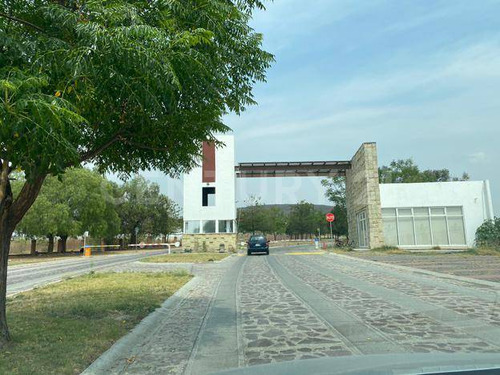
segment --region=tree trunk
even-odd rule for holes
[[[66,253],[67,245],[67,240],[68,236],[66,235],[62,235],[59,240],[58,243],[58,252],[62,253]]]
[[[53,253],[54,247],[54,237],[53,235],[49,235],[47,236],[48,240],[48,247],[47,252],[49,253]]]
[[[37,240],[35,239],[31,239],[31,244],[30,255],[36,255],[36,244]]]
[[[8,259],[10,249],[11,237],[18,223],[22,219],[37,197],[44,180],[46,176],[40,176],[29,182],[25,183],[15,200],[14,199],[9,179],[9,175],[12,169],[8,161],[4,159],[0,159],[0,165],[1,169],[0,174],[0,348],[4,346],[10,339],[6,316],[6,302]]]
[[[135,233],[135,230],[131,235],[131,244],[137,244],[137,237]]]
[[[10,336],[7,323],[6,314],[6,293],[8,258],[10,247],[11,237],[13,232],[8,224],[7,220],[0,218],[0,348],[2,348],[6,342],[10,340]]]

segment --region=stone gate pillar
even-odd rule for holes
[[[346,171],[346,198],[349,240],[353,242],[354,247],[359,248],[376,248],[384,245],[383,230],[380,196],[378,170],[377,149],[375,143],[363,143],[352,159],[351,162],[351,169]]]

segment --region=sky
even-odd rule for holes
[[[469,174],[472,180],[490,180],[495,213],[500,216],[500,171],[497,165],[500,156],[500,1],[481,0],[477,1],[355,0],[276,0],[266,3],[266,10],[256,12],[251,23],[253,28],[264,35],[264,49],[274,54],[276,60],[268,71],[266,83],[259,83],[253,92],[258,105],[248,108],[241,116],[227,115],[224,122],[232,128],[236,139],[236,162],[276,161],[349,160],[363,142],[377,142],[379,165],[386,165],[394,159],[413,158],[421,169],[449,169],[453,175]],[[319,178],[284,178],[278,179],[237,179],[238,205],[242,205],[249,195],[259,195],[265,203],[295,203],[303,199],[318,204],[327,203]],[[168,179],[155,171],[144,175],[157,182],[177,203],[183,203],[181,182]]]

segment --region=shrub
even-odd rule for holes
[[[500,218],[494,218],[496,219],[486,221],[477,229],[476,234],[476,245],[481,246],[500,247]]]

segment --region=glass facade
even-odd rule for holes
[[[234,220],[188,220],[184,222],[184,233],[189,234],[217,233],[235,233],[235,224]],[[218,229],[217,231],[216,224],[218,221]]]
[[[234,233],[234,221],[232,220],[219,220],[218,225],[218,232],[221,233]]]
[[[454,206],[452,207],[424,207],[402,208],[383,208],[382,213],[384,228],[385,243],[388,245],[399,246],[415,246],[422,245],[429,246],[452,245],[466,245],[466,241],[463,212],[462,206]]]
[[[200,233],[200,221],[198,220],[191,220],[189,221],[185,221],[184,225],[185,227],[184,229],[184,233],[189,234],[195,234]]]
[[[203,223],[203,233],[216,233],[216,221],[214,220],[204,220]]]

